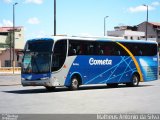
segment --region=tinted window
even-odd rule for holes
[[[69,43],[69,50],[68,54],[69,56],[80,55],[103,55],[107,56],[105,55],[110,56],[120,56],[127,55],[127,54],[124,49],[120,47],[117,43],[113,42],[105,42],[89,41],[74,40],[70,40]]]
[[[36,40],[34,41],[28,41],[25,47],[26,51],[37,52],[51,52],[52,51],[53,41],[51,40]]]
[[[141,43],[136,44],[138,43],[121,43],[128,48],[132,53],[134,56],[153,56],[157,55],[157,45],[155,44]]]
[[[50,72],[50,67],[51,57],[51,53],[43,52],[26,52],[25,51],[24,56],[22,63],[22,73],[28,74],[33,73],[46,73]]]
[[[115,42],[111,42],[95,41],[90,41],[74,40],[70,40],[69,43],[69,50],[68,54],[69,56],[80,55],[93,55],[116,56],[129,56],[129,54],[119,45]],[[135,56],[153,56],[157,54],[157,46],[156,44],[134,43],[123,43],[122,41],[121,45],[122,44],[131,51],[131,53]]]
[[[52,61],[52,71],[56,71],[60,69],[61,69],[61,68],[64,64],[66,58],[67,48],[67,40],[59,40],[61,41],[57,41],[55,44],[53,52]]]
[[[128,55],[123,48],[118,45],[117,43],[113,42],[96,42],[96,47],[97,45],[96,50],[97,48],[96,52],[97,50],[97,55],[104,55],[107,56],[105,55],[110,56],[124,56]]]
[[[96,46],[94,41],[88,41],[74,40],[70,40],[69,43],[69,50],[68,54],[69,56],[80,55],[94,55],[95,54]]]

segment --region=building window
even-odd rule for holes
[[[11,63],[10,60],[5,60],[5,67],[11,67]]]
[[[19,37],[21,37],[21,34],[19,34]]]
[[[124,36],[125,39],[128,39],[128,36]]]
[[[18,67],[21,67],[21,63],[19,61],[18,63]]]

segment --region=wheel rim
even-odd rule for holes
[[[139,84],[138,83],[139,81],[137,76],[135,74],[133,77],[133,83],[135,86]]]
[[[78,88],[78,83],[77,79],[73,79],[72,84],[73,88]]]

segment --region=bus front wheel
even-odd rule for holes
[[[70,90],[78,90],[79,88],[79,81],[77,77],[73,77],[71,80]]]
[[[127,83],[126,82],[126,86],[131,87],[135,87],[139,85],[140,78],[139,78],[138,74],[133,74],[132,79],[131,77],[131,82]]]

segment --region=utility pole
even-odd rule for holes
[[[54,0],[54,36],[56,36],[56,0]]]
[[[105,16],[104,19],[104,36],[106,36],[106,18],[110,17],[109,16]]]
[[[15,56],[14,58],[15,52],[15,6],[19,3],[14,3],[13,6],[13,73],[14,75],[15,63]]]
[[[144,3],[143,7],[144,5],[147,9],[147,11],[146,20],[147,18],[146,23],[146,32],[145,34],[146,38],[146,42],[148,38],[148,6],[149,5],[145,5]]]

